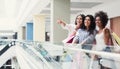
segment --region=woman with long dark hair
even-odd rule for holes
[[[87,49],[91,49],[92,48],[91,44],[93,44],[95,39],[95,26],[96,26],[94,21],[94,17],[91,15],[87,15],[85,16],[84,25],[82,25],[82,26],[77,32],[75,37],[73,41],[73,43],[80,44],[78,48]],[[88,62],[89,63],[85,63],[84,59],[85,61],[87,57],[89,60],[89,54],[88,53],[80,52],[76,52],[73,56],[73,58],[72,69],[88,69],[89,66],[86,65],[90,63]],[[86,58],[83,57],[86,56]],[[91,45],[88,45],[89,44]]]
[[[66,39],[70,37],[75,35],[77,30],[83,26],[81,25],[85,25],[83,24],[85,16],[84,14],[80,14],[78,15],[77,16],[75,20],[75,23],[73,24],[67,24],[63,21],[61,20],[57,20],[57,23],[61,25],[63,28],[64,29],[68,30],[68,37]],[[67,43],[65,42],[63,41],[63,43]],[[71,40],[70,44],[72,42]]]
[[[95,39],[91,37],[94,37],[94,33],[96,24],[95,25],[94,18],[92,15],[87,15],[85,16],[84,25],[82,25],[82,26],[77,32],[76,36],[73,41],[73,43],[78,43],[79,44],[84,41],[84,39],[88,38],[88,36],[90,40],[91,38],[91,41],[88,41],[88,40],[83,43],[85,44],[89,44],[87,43],[91,44],[94,40]]]

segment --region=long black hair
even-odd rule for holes
[[[81,14],[77,15],[75,21],[75,25],[77,25],[77,21],[76,21],[78,16],[80,16],[82,17],[82,25],[84,23],[85,15],[84,14]]]
[[[90,34],[93,34],[96,26],[94,17],[91,15],[86,15],[85,18],[88,17],[90,18],[90,23],[91,21],[89,28],[89,30],[88,30]],[[84,31],[85,30],[87,29],[85,25],[81,25],[83,26],[81,27]]]

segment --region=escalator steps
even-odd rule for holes
[[[11,66],[11,59],[7,61],[0,69],[12,69]]]
[[[8,60],[6,63],[6,65],[11,65],[11,60]]]

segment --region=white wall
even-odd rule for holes
[[[33,20],[34,25],[33,26],[33,40],[36,41],[45,42],[45,19],[46,15],[34,15]]]
[[[15,19],[11,18],[0,18],[0,30],[7,30],[16,31],[16,27],[17,29],[16,25],[17,26]]]
[[[83,11],[85,12],[80,12],[76,14],[72,14],[71,17],[70,21],[71,19],[70,23],[74,23],[76,16],[80,14],[86,14],[84,15],[90,14],[94,16],[95,13],[101,10],[106,12],[107,13],[109,18],[111,18],[115,17],[120,16],[120,7],[119,9],[120,4],[120,0],[118,0],[116,1],[110,2],[99,5],[90,9]],[[110,25],[110,22],[108,22],[107,26],[109,29]]]
[[[93,14],[94,16],[95,12],[102,10],[106,12],[107,12],[107,13],[109,17],[110,18],[118,16],[120,16],[120,9],[119,8],[120,4],[120,0],[115,1],[102,4],[92,8],[92,9],[87,10],[83,13],[88,14]]]
[[[74,24],[76,16],[78,15],[75,14],[71,14],[70,21],[70,23]]]

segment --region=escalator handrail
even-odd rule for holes
[[[0,56],[4,53],[11,47],[15,45],[15,41],[12,41],[6,45],[0,52]]]

